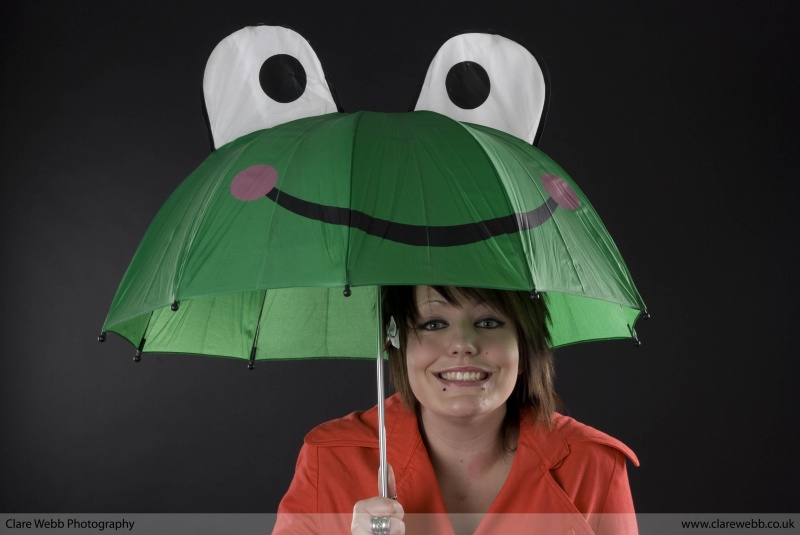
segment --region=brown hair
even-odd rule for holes
[[[554,357],[548,346],[551,341],[549,326],[550,318],[544,295],[537,299],[532,299],[529,292],[460,287],[431,286],[452,305],[458,306],[458,299],[463,298],[476,302],[483,302],[514,320],[516,324],[519,353],[519,375],[513,391],[507,402],[506,424],[516,424],[521,411],[531,411],[538,423],[550,425],[553,414],[561,403],[554,389]],[[418,319],[418,311],[413,286],[388,286],[382,288],[382,313],[384,330],[392,316],[399,330],[400,349],[395,348],[387,341],[386,348],[388,354],[393,385],[407,407],[419,416],[419,403],[413,393],[409,384],[405,350],[409,334],[413,332]],[[509,425],[504,425],[505,434]]]

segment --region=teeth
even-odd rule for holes
[[[451,381],[477,381],[486,379],[488,376],[488,374],[484,372],[445,372],[440,374],[440,378]]]

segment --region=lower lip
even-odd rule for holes
[[[443,378],[438,375],[434,375],[439,382],[447,387],[457,388],[458,387],[464,388],[465,387],[479,387],[484,385],[490,379],[491,375],[489,375],[485,378],[480,380],[472,381],[465,381],[447,380]]]

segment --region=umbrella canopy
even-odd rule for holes
[[[376,310],[376,285],[431,284],[522,290],[545,294],[551,313],[554,346],[599,339],[635,337],[634,323],[645,308],[619,252],[586,197],[564,171],[540,150],[513,136],[485,126],[459,122],[431,111],[392,114],[371,112],[337,113],[301,119],[243,136],[217,149],[171,195],[147,231],[115,296],[103,330],[118,333],[142,351],[194,353],[255,360],[312,357],[374,357],[379,326]]]

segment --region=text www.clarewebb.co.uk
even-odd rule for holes
[[[726,520],[722,519],[706,520],[681,521],[681,527],[685,529],[792,529],[796,527],[793,519],[783,521],[775,520],[770,520],[766,521],[759,518],[752,518],[748,520]]]

